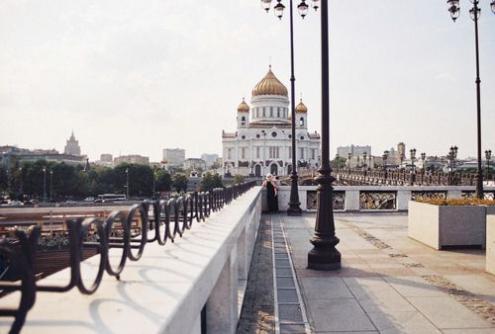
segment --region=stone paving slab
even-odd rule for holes
[[[495,333],[495,277],[484,272],[484,252],[480,250],[464,250],[436,251],[407,237],[407,215],[345,214],[336,214],[336,232],[341,241],[337,248],[342,252],[342,270],[330,272],[307,270],[307,253],[313,246],[309,243],[314,227],[315,215],[306,214],[301,217],[272,216],[282,222],[286,233],[299,284],[314,333],[421,333],[480,334]]]

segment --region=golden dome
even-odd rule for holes
[[[271,70],[271,64],[268,72],[265,76],[254,88],[252,91],[252,96],[267,95],[273,95],[288,96],[288,92],[286,87],[277,79]]]
[[[301,99],[299,104],[297,105],[295,109],[296,113],[307,113],[308,110],[304,103],[302,101],[302,99]]]
[[[243,98],[241,103],[239,105],[237,109],[238,112],[249,112],[250,108],[248,104],[245,102],[244,98]]]

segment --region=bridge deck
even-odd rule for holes
[[[271,225],[282,224],[289,246],[305,308],[311,330],[318,333],[495,333],[495,276],[488,274],[484,271],[485,256],[483,250],[436,251],[407,237],[407,216],[403,214],[342,214],[336,216],[337,234],[341,240],[338,247],[342,254],[342,269],[334,272],[319,272],[306,269],[306,256],[311,247],[308,241],[312,234],[315,216],[308,213],[302,217],[288,217],[284,214],[264,216],[264,223]],[[251,330],[244,330],[243,333],[257,332],[268,333],[275,332],[275,327],[250,326]],[[295,326],[292,332],[285,327],[284,333],[304,333],[304,327]],[[281,319],[280,314],[274,314],[275,318]]]

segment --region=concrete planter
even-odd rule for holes
[[[409,202],[408,225],[408,236],[425,244],[433,248],[438,249],[450,246],[478,246],[485,247],[486,239],[486,219],[487,211],[495,210],[495,207],[477,206],[440,206],[412,201]]]

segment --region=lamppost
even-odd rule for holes
[[[300,204],[298,192],[298,180],[296,154],[296,127],[295,106],[295,86],[294,63],[294,47],[293,24],[293,0],[289,0],[290,32],[291,78],[290,76],[291,88],[291,119],[292,159],[291,182],[291,186],[289,206],[287,213],[294,216],[301,215],[302,211],[300,207]],[[280,19],[282,18],[285,7],[281,0],[277,0],[277,4],[273,7],[275,15]],[[309,6],[306,4],[306,0],[302,0],[297,7],[299,13],[303,19],[307,14]],[[266,12],[269,12],[272,0],[261,0],[261,5]],[[317,4],[319,0],[312,0],[314,5],[315,11],[318,7]]]
[[[322,157],[322,162],[321,167],[318,171],[319,175],[314,179],[319,185],[317,189],[317,213],[315,225],[315,232],[311,242],[314,247],[308,253],[308,268],[319,270],[335,270],[341,268],[341,255],[335,246],[339,243],[339,239],[335,236],[335,225],[333,211],[333,190],[332,183],[335,179],[331,174],[331,168],[329,158],[330,137],[329,134],[329,62],[328,9],[328,0],[321,0],[321,43],[322,103],[321,129],[322,135],[321,139]],[[314,1],[316,7],[317,1]]]
[[[19,198],[22,202],[23,198],[23,168],[21,167],[20,166],[18,170],[19,172]]]
[[[382,156],[383,162],[384,177],[385,183],[386,183],[388,175],[387,168],[387,163],[388,157],[390,152],[388,150],[384,151],[384,152]]]
[[[421,183],[424,184],[425,173],[426,167],[426,153],[423,152],[420,154],[422,163],[421,172]]]
[[[490,150],[485,150],[486,166],[486,178],[488,181],[490,169],[490,163],[492,151]]]
[[[448,157],[447,155],[449,162],[449,184],[452,184],[453,180],[452,181],[452,176],[455,165],[455,161],[457,156],[458,151],[458,147],[456,146],[451,146],[449,152]]]
[[[479,6],[479,0],[470,0],[473,6],[469,11],[470,15],[474,22],[475,34],[475,47],[476,69],[476,87],[477,109],[476,107],[477,115],[477,175],[478,173],[476,188],[476,196],[481,199],[484,197],[483,192],[482,156],[481,139],[481,103],[480,82],[481,84],[480,75],[479,52],[478,21],[481,13],[481,9]],[[460,12],[460,0],[447,0],[448,10],[454,23],[459,16]],[[493,13],[495,14],[495,0],[493,0],[490,5]]]
[[[43,173],[43,202],[46,202],[47,198],[46,181],[46,175],[47,169],[45,168],[42,169]]]
[[[416,153],[416,149],[414,148],[412,149],[410,149],[410,160],[411,158],[412,169],[410,175],[410,184],[413,185],[415,181],[415,174],[416,170],[415,167]]]
[[[363,152],[363,170],[367,171],[366,170],[367,168],[367,152]]]
[[[53,197],[53,170],[51,170],[49,171],[50,177],[50,185],[49,192],[50,190],[49,195],[50,193],[49,198],[50,202],[52,201]]]
[[[126,168],[125,172],[126,174],[126,199],[129,200],[129,193],[130,195],[129,186],[129,168]]]

